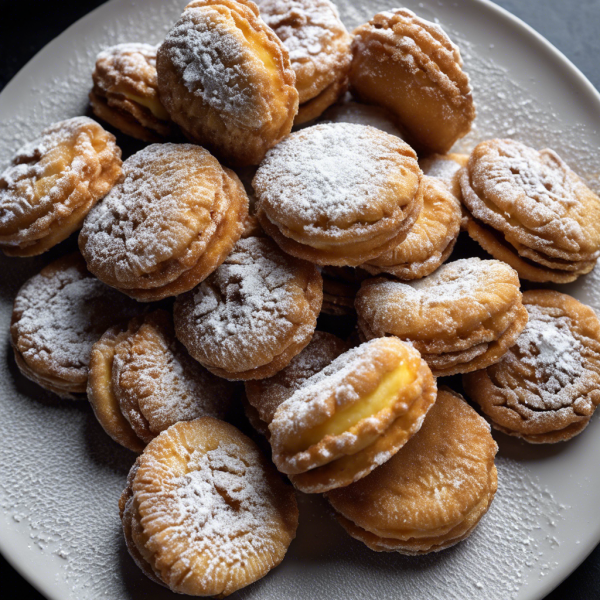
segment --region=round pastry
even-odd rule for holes
[[[207,148],[231,163],[240,166],[260,163],[267,150],[290,133],[298,107],[298,92],[294,86],[295,78],[286,49],[274,32],[260,19],[256,5],[248,0],[194,0],[188,4],[182,16],[167,35],[158,51],[157,60],[158,85],[161,101],[171,117],[191,140]]]
[[[349,100],[348,100],[332,106],[321,116],[320,122],[326,123],[330,122],[337,123],[351,123],[363,125],[368,125],[392,135],[403,138],[402,133],[394,121],[393,115],[384,108],[372,105],[363,104]]]
[[[92,346],[107,328],[140,313],[141,306],[118,292],[107,287],[87,272],[84,261],[79,254],[72,254],[48,265],[24,284],[15,298],[11,323],[11,340],[17,365],[25,377],[64,398],[77,399],[79,394],[85,394],[88,376],[88,368]]]
[[[92,210],[86,219],[79,238],[79,245],[90,271],[106,283],[139,300],[152,301],[180,294],[192,288],[214,271],[225,258],[242,233],[248,210],[248,198],[240,181],[232,171],[225,169],[205,149],[189,144],[153,144],[131,156],[123,165],[124,177],[105,199]]]
[[[86,117],[78,117],[53,124],[42,132],[40,137],[21,148],[13,157],[10,165],[0,176],[0,249],[9,256],[34,256],[42,253],[65,239],[80,227],[85,217],[95,203],[109,192],[121,174],[121,152],[115,143],[115,137],[94,121]]]
[[[232,380],[260,379],[272,376],[286,366],[309,342],[314,332],[322,300],[322,278],[314,265],[286,255],[270,239],[250,237],[239,241],[224,263],[205,281],[195,289],[177,298],[174,311],[177,336],[187,348],[191,355],[214,374]]]
[[[299,94],[299,108],[294,124],[298,125],[318,117],[330,106],[346,93],[349,84],[348,77],[351,60],[351,37],[339,17],[338,11],[334,4],[328,0],[257,0],[261,18],[273,29],[288,51],[291,64],[296,76],[296,88]]]
[[[529,315],[529,320],[522,334],[498,363],[480,371],[466,375],[463,379],[466,393],[477,402],[494,427],[507,434],[519,437],[531,443],[552,443],[567,440],[581,432],[587,425],[600,400],[600,323],[594,311],[568,295],[548,290],[524,292],[523,301]]]
[[[236,386],[211,374],[189,355],[181,343],[176,340],[170,315],[161,310],[129,322],[128,327],[117,327],[109,329],[92,348],[88,385],[88,398],[101,425],[114,440],[136,452],[170,426],[180,421],[189,421],[204,416],[225,417],[236,395]]]
[[[191,595],[224,597],[264,576],[281,562],[296,533],[298,522],[298,510],[293,488],[285,483],[252,441],[231,425],[210,417],[204,417],[198,420],[176,423],[150,442],[132,469],[119,504],[127,546],[133,558],[145,574],[160,582],[174,592]]]
[[[404,239],[415,222],[422,206],[420,187],[421,174],[414,151],[400,139],[371,127],[346,123],[329,123],[306,128],[291,135],[270,151],[258,170],[253,183],[258,198],[257,215],[263,228],[286,252],[320,265],[357,266],[393,248]]]
[[[469,132],[476,114],[468,76],[462,71],[462,61],[458,47],[452,42],[440,26],[420,18],[408,9],[396,9],[375,15],[370,22],[356,29],[352,46],[353,54],[350,76],[352,94],[360,101],[385,107],[392,112],[413,146],[428,153],[447,153],[457,140]]]
[[[470,155],[463,154],[450,153],[448,154],[434,154],[419,160],[419,165],[424,175],[438,179],[442,181],[457,200],[462,203],[462,195],[460,181],[461,169],[466,166]]]
[[[469,212],[468,232],[486,251],[510,264],[525,279],[563,283],[569,282],[592,270],[600,253],[600,200],[553,150],[546,149],[539,152],[517,141],[496,139],[480,143],[473,151],[465,168],[461,173],[463,200]]]
[[[429,277],[413,282],[403,283],[380,278],[364,281],[355,302],[361,336],[366,340],[391,334],[413,344],[427,362],[435,376],[443,376],[474,371],[496,363],[515,341],[527,323],[527,310],[523,307],[518,277],[514,269],[499,261],[470,258],[455,261],[442,266]]]
[[[327,498],[336,512],[339,521],[351,536],[361,541],[374,551],[394,551],[409,555],[423,554],[448,548],[469,536],[489,508],[497,488],[497,472],[494,459],[498,448],[490,433],[490,426],[459,395],[443,387],[438,393],[437,399],[418,433],[391,459],[364,479],[347,487],[329,492]]]
[[[266,429],[265,433],[266,437],[271,437],[268,428],[278,407],[296,391],[306,380],[320,371],[328,365],[336,358],[349,349],[349,344],[332,334],[320,331],[315,331],[310,343],[282,370],[272,377],[265,379],[249,381],[245,383],[246,398],[250,406],[255,410],[251,412],[251,424],[254,416],[262,422],[261,430]]]
[[[356,312],[354,306],[355,297],[360,287],[361,282],[370,275],[361,269],[357,269],[350,267],[322,267],[321,272],[323,279],[323,303],[321,312],[327,314],[337,316],[355,316]]]
[[[269,426],[274,463],[280,471],[291,475],[292,483],[305,493],[320,493],[349,484],[363,477],[392,457],[419,429],[427,412],[435,400],[436,384],[427,365],[416,350],[396,338],[388,337],[368,342],[341,355],[319,372],[305,380],[295,392],[279,405]]]
[[[126,134],[146,142],[158,142],[172,135],[172,124],[168,114],[160,102],[158,95],[156,64],[156,46],[138,43],[125,43],[107,48],[98,55],[92,77],[94,84],[89,96],[91,106],[95,115]]]
[[[400,279],[406,280],[419,279],[432,273],[449,258],[460,232],[462,212],[460,203],[452,194],[444,182],[432,177],[424,176],[422,182],[424,206],[415,224],[403,241],[392,250],[362,265],[363,269],[372,274],[389,273]]]

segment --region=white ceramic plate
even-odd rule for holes
[[[301,497],[301,526],[285,562],[266,578],[237,594],[235,598],[298,600],[372,598],[530,600],[541,598],[566,577],[600,541],[597,499],[600,492],[600,422],[596,417],[586,431],[568,444],[537,448],[499,435],[499,490],[491,509],[469,540],[440,554],[419,558],[374,553],[344,534],[318,497]],[[124,549],[116,504],[134,455],[116,445],[102,432],[87,405],[60,401],[20,377],[12,359],[7,333],[12,302],[19,286],[58,253],[52,252],[35,260],[0,259],[0,546],[0,550],[21,573],[52,600],[109,598],[113,600],[165,599],[178,597],[149,582],[136,568]],[[495,136],[514,137],[537,147],[552,146],[598,189],[597,159],[600,136],[595,130],[600,118],[600,98],[591,85],[571,63],[531,29],[493,4],[479,0],[460,0],[448,2],[408,0],[405,4],[427,19],[438,19],[460,45],[475,91],[479,114],[476,129],[464,144]],[[0,95],[0,162],[4,165],[14,150],[49,123],[84,113],[94,56],[103,46],[126,41],[158,42],[181,11],[186,0],[113,0],[82,19],[48,46],[28,64]],[[344,21],[350,29],[394,4],[392,0],[338,0]],[[600,277],[592,275],[565,289],[587,303],[599,305]]]

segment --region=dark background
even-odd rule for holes
[[[600,90],[600,0],[497,0],[497,4],[505,8],[529,24],[558,48],[579,68],[596,87]],[[0,0],[0,91],[17,72],[44,46],[70,25],[105,1],[103,0]],[[600,600],[600,545],[586,561],[564,582],[545,600]],[[10,598],[17,596],[33,600],[46,600],[16,573],[4,559],[0,556],[0,591],[4,594],[11,593]],[[390,0],[390,6],[402,3]],[[181,0],[182,8],[186,0]]]

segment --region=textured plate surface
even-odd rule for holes
[[[414,559],[392,554],[376,554],[346,536],[330,515],[321,498],[301,496],[301,528],[283,564],[263,580],[237,594],[235,598],[280,600],[373,598],[527,600],[542,598],[577,566],[600,540],[597,500],[600,490],[600,472],[596,464],[600,449],[600,424],[597,416],[585,432],[571,442],[553,447],[533,447],[499,435],[499,490],[492,508],[472,537],[463,544],[437,555]],[[21,284],[51,259],[65,252],[64,246],[39,259],[0,259],[0,551],[51,600],[108,598],[118,600],[179,598],[148,581],[132,563],[122,541],[116,503],[134,456],[105,437],[86,403],[62,402],[21,377],[14,363],[7,334],[13,298]],[[460,146],[467,149],[480,139],[510,136],[537,147],[552,146],[598,190],[598,166],[600,99],[594,89],[566,59],[527,26],[490,3],[474,0],[409,2],[404,3],[426,19],[438,19],[461,48],[475,92],[478,114],[475,131]],[[125,41],[159,41],[184,6],[186,0],[112,0],[71,27],[28,64],[0,95],[0,165],[4,165],[14,150],[51,122],[85,113],[94,55],[104,46]],[[338,0],[344,22],[351,29],[394,3],[388,0]],[[562,289],[600,309],[600,274],[592,274]]]

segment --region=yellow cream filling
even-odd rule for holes
[[[242,33],[248,44],[269,72],[274,73],[278,72],[277,66],[268,50],[264,46],[260,35],[255,30],[251,28],[246,20],[233,13],[234,20],[237,27]]]
[[[160,102],[155,98],[144,97],[126,92],[119,92],[128,99],[149,109],[156,118],[162,120],[169,120],[169,116],[167,112]]]
[[[45,166],[43,177],[36,181],[34,185],[36,197],[41,198],[48,194],[65,169],[70,165],[73,159],[74,149],[66,145],[62,145],[50,150],[44,159]]]
[[[335,436],[352,430],[360,421],[374,415],[391,406],[395,403],[398,397],[398,391],[414,382],[417,374],[403,361],[396,369],[384,375],[376,389],[357,402],[337,412],[329,419],[317,426],[308,430],[292,445],[286,448],[289,452],[297,453],[303,451],[319,442],[328,435]]]

